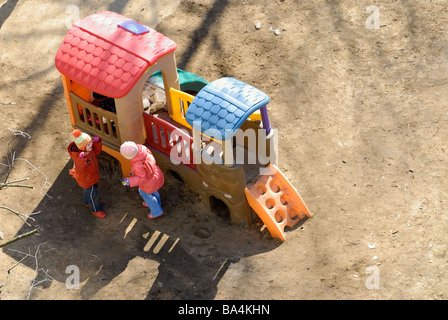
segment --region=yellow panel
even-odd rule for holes
[[[170,88],[169,90],[171,97],[173,114],[169,116],[175,121],[186,127],[191,129],[191,125],[187,122],[185,118],[185,114],[188,108],[189,104],[193,101],[194,97],[191,95],[173,88]],[[182,111],[181,102],[182,101],[184,111]]]

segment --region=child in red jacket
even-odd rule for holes
[[[123,178],[123,185],[132,187],[137,186],[140,195],[144,200],[143,205],[150,209],[148,216],[149,219],[154,219],[164,214],[164,213],[161,207],[161,199],[158,191],[164,183],[164,177],[163,173],[156,163],[155,159],[150,150],[146,146],[127,141],[120,146],[120,153],[126,158],[131,160],[131,168],[132,176],[128,178]]]
[[[97,184],[100,178],[99,167],[97,157],[100,153],[102,149],[102,140],[98,137],[91,138],[88,134],[84,133],[77,129],[73,131],[74,141],[68,147],[68,151],[74,162],[73,169],[70,170],[70,174],[75,178],[78,184],[83,190],[83,197],[82,202],[87,206],[88,206],[92,213],[99,218],[103,218],[107,215],[103,210],[103,204],[98,191]]]

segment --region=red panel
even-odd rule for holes
[[[166,121],[162,119],[146,113],[143,113],[144,122],[147,135],[146,144],[150,147],[169,157],[174,161],[178,161],[191,168],[196,170],[196,166],[193,162],[193,152],[192,148],[193,138],[187,133]],[[180,148],[180,153],[175,150],[171,150],[174,148]]]

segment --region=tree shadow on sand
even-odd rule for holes
[[[150,266],[142,274],[130,276],[134,286],[144,293],[144,297],[117,291],[117,296],[107,295],[107,299],[121,299],[125,296],[132,299],[213,299],[217,292],[217,285],[231,264],[245,257],[269,251],[280,245],[279,241],[253,227],[242,228],[208,212],[196,195],[190,192],[177,182],[168,178],[160,191],[166,216],[150,221],[146,217],[149,210],[141,205],[142,201],[135,189],[124,188],[121,184],[121,170],[117,161],[104,152],[99,158],[102,177],[99,183],[99,188],[108,216],[104,219],[95,218],[81,203],[81,190],[68,172],[74,163],[69,160],[46,195],[35,209],[35,221],[32,227],[25,225],[17,233],[22,234],[36,227],[39,231],[38,235],[22,239],[4,248],[4,252],[19,262],[25,252],[34,252],[39,246],[44,253],[39,259],[39,265],[49,269],[48,273],[54,281],[66,284],[70,274],[67,267],[76,266],[79,270],[81,299],[106,299],[99,292],[119,277],[136,257],[147,262],[144,266]],[[25,259],[22,263],[33,269],[36,263],[31,259]],[[131,290],[128,284],[120,282],[123,286],[115,285],[116,290]],[[207,231],[201,235],[197,230]],[[52,282],[44,282],[47,286]]]

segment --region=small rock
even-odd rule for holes
[[[261,22],[259,22],[255,24],[255,29],[258,30],[260,29],[262,25]]]
[[[211,233],[207,228],[203,227],[197,227],[196,229],[195,227],[194,233],[193,231],[194,235],[195,235],[200,238],[206,238],[210,237]]]
[[[4,239],[4,235],[2,231],[0,231],[0,240],[3,240]]]
[[[269,30],[273,32],[274,32],[275,35],[280,35],[281,33],[279,29],[275,29],[275,31],[272,27],[272,25]]]

